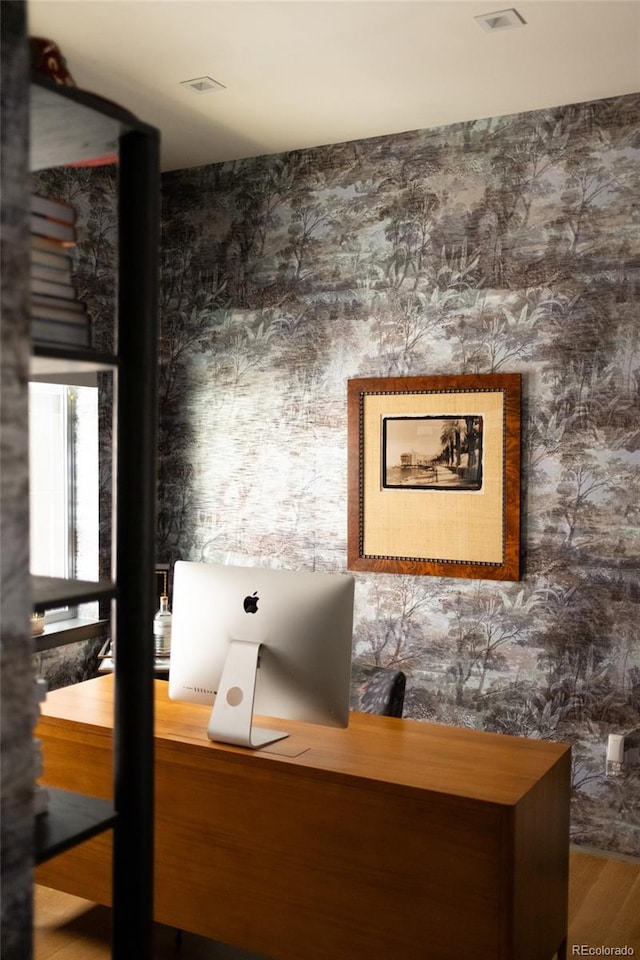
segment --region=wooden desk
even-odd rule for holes
[[[355,713],[347,731],[279,721],[291,738],[259,752],[210,743],[205,737],[209,708],[168,701],[167,684],[156,680],[156,767],[155,916],[158,921],[283,960],[549,960],[566,948],[570,753],[569,746]],[[49,694],[37,732],[43,741],[45,783],[110,796],[113,676],[104,676]],[[92,839],[37,869],[37,881],[106,905],[110,902],[110,833]]]

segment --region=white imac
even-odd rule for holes
[[[354,581],[350,574],[298,571],[258,567],[229,566],[198,562],[176,561],[174,568],[169,686],[169,698],[213,705],[207,733],[210,739],[255,749],[286,737],[286,733],[253,725],[253,714],[341,727],[348,726],[351,671]]]

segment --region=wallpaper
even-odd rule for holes
[[[347,490],[346,390],[348,377],[505,372],[523,375],[523,575],[520,583],[369,574],[356,575],[353,698],[373,665],[400,668],[407,674],[405,717],[532,737],[568,741],[573,745],[572,839],[579,843],[640,857],[640,776],[637,766],[623,778],[604,777],[607,735],[640,728],[639,490],[640,475],[640,94],[631,96],[167,173],[163,176],[158,561],[222,559],[312,570],[346,570]],[[113,217],[106,203],[98,219],[87,210],[79,251],[105,262]],[[66,177],[66,192],[109,196],[109,171],[74,171]],[[87,297],[95,296],[98,316],[113,284],[100,269],[94,282],[85,271]]]
[[[357,576],[353,682],[356,687],[373,664],[402,668],[408,674],[404,716],[531,737],[566,740],[574,744],[572,833],[574,841],[640,855],[640,807],[637,775],[614,781],[603,777],[607,733],[632,731],[640,725],[639,559],[640,193],[640,97],[633,96],[174,172],[163,177],[162,328],[159,560],[232,558],[312,570],[346,570],[346,384],[348,377],[499,372],[521,372],[524,385],[523,448],[524,577],[517,583],[369,574]]]

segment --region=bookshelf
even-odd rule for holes
[[[100,798],[88,796],[64,789],[48,787],[49,804],[47,814],[36,817],[36,842],[39,852],[39,864],[114,826],[117,820],[113,804]]]
[[[69,370],[69,351],[60,346],[44,345],[33,345],[30,361],[30,377],[34,379],[41,376],[66,374]],[[113,355],[95,352],[91,350],[73,350],[73,370],[77,373],[84,373],[113,370],[118,368],[118,357]]]
[[[114,507],[113,580],[92,582],[43,577],[31,577],[32,604],[35,611],[65,604],[111,599],[113,633],[119,638],[114,716],[112,801],[48,788],[50,799],[47,811],[36,818],[36,862],[42,862],[104,830],[113,828],[113,909],[112,956],[118,960],[151,958],[151,933],[153,917],[153,616],[155,612],[155,525],[157,365],[156,353],[160,175],[158,131],[109,101],[77,89],[57,86],[46,78],[33,75],[30,86],[30,167],[32,171],[118,155],[118,293],[114,355],[94,352],[90,349],[43,344],[33,346],[30,364],[30,377],[112,369],[115,383],[114,443]]]
[[[44,612],[47,608],[78,604],[100,599],[113,599],[116,595],[116,586],[114,582],[108,581],[96,581],[68,580],[60,578],[37,576],[33,576],[31,581],[32,587],[32,599],[34,612]]]

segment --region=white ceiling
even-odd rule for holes
[[[161,130],[163,171],[518,112],[640,91],[640,0],[314,0],[28,0],[29,32],[58,42],[77,85],[115,101]],[[508,8],[512,3],[527,23],[524,27],[486,33],[473,17]],[[225,85],[226,89],[198,95],[179,82],[207,75]]]

